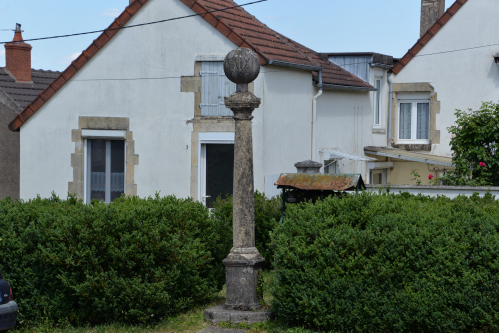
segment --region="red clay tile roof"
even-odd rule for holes
[[[373,89],[370,85],[354,75],[325,59],[321,59],[319,54],[285,37],[269,28],[240,7],[211,13],[206,12],[238,5],[231,0],[180,0],[195,12],[199,14],[206,13],[201,16],[230,40],[240,47],[250,48],[258,54],[262,65],[266,65],[273,61],[279,61],[309,66],[323,67],[323,83],[327,85],[345,86],[368,89]],[[101,34],[45,91],[22,111],[9,125],[10,130],[16,131],[49,99],[120,30],[108,30]],[[137,13],[148,0],[134,0],[107,29],[114,29],[123,27],[135,13]]]
[[[37,70],[33,69],[31,70],[32,80],[33,83],[18,83],[6,72],[5,68],[0,68],[0,91],[2,91],[12,98],[17,105],[22,109],[25,109],[30,103],[34,101],[43,90],[60,75],[60,72],[53,71]]]
[[[437,21],[416,43],[396,64],[391,71],[395,74],[398,74],[421,50],[433,37],[462,7],[468,0],[456,0],[454,4],[450,7],[447,10]]]

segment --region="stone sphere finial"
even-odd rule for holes
[[[228,79],[233,82],[237,84],[246,84],[250,83],[255,80],[258,76],[260,71],[260,62],[257,54],[253,51],[247,48],[238,48],[228,53],[224,61],[224,71]]]

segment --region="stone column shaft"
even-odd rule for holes
[[[234,115],[235,123],[234,166],[233,215],[233,247],[238,248],[255,248],[254,216],[254,198],[253,163],[252,126],[251,122],[252,116],[242,113],[238,113]]]

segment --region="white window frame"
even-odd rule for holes
[[[382,185],[387,184],[387,176],[388,172],[387,169],[371,169],[369,175],[369,184],[378,185]],[[382,180],[380,184],[374,184],[374,181],[373,176],[376,175],[381,175]]]
[[[89,165],[91,161],[90,156],[91,151],[90,149],[89,140],[106,140],[106,174],[109,167],[109,174],[111,165],[110,160],[111,153],[110,146],[110,140],[115,140],[124,141],[124,180],[125,192],[126,190],[126,154],[127,148],[126,135],[126,131],[122,130],[88,130],[84,129],[82,132],[82,137],[84,140],[84,152],[85,150],[84,159],[84,203],[86,204],[90,203],[90,190],[89,192],[91,178],[89,174],[90,169]],[[110,203],[110,190],[106,192],[106,203]],[[111,179],[107,176],[106,183],[106,190],[110,185]]]
[[[198,139],[198,195],[198,201],[202,202],[206,207],[206,144],[234,144],[235,140],[235,132],[200,132]]]
[[[431,107],[430,98],[429,94],[423,93],[413,93],[409,94],[399,94],[397,97],[398,116],[397,119],[397,133],[396,142],[400,144],[429,144],[431,135],[430,131],[431,113]],[[417,103],[427,103],[429,107],[428,132],[428,139],[416,139],[417,135]],[[401,105],[402,103],[412,104],[411,109],[411,139],[400,139],[400,119]]]
[[[383,77],[381,76],[375,76],[374,81],[374,87],[376,87],[376,82],[379,81],[379,88],[374,92],[373,97],[373,127],[376,128],[381,128],[382,126],[383,112],[382,113],[383,97],[382,91],[383,89]],[[376,121],[377,115],[378,114],[379,119],[377,123]]]

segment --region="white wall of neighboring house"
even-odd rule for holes
[[[411,83],[428,82],[433,86],[440,102],[440,113],[436,117],[436,129],[440,131],[440,144],[434,144],[431,152],[435,154],[451,156],[451,151],[449,146],[450,138],[447,128],[455,123],[455,109],[465,110],[469,107],[477,110],[483,101],[499,102],[499,66],[495,64],[493,56],[499,52],[497,33],[499,26],[497,15],[499,11],[499,2],[495,0],[472,0],[466,2],[462,8],[453,16],[416,56],[396,75],[392,75],[393,83]]]
[[[187,19],[123,30],[113,38],[21,127],[21,176],[20,195],[22,199],[29,199],[39,195],[46,198],[54,192],[61,197],[66,197],[69,182],[74,181],[70,155],[75,152],[75,144],[72,140],[72,129],[78,129],[78,117],[128,117],[135,144],[135,154],[139,154],[139,164],[135,166],[135,182],[138,196],[145,197],[160,191],[161,195],[174,194],[179,197],[191,196],[192,139],[194,110],[194,94],[181,92],[181,76],[193,76],[196,57],[200,55],[225,55],[236,46],[200,16]],[[294,163],[310,158],[311,138],[312,100],[319,89],[313,87],[311,72],[279,67],[265,66],[255,83],[255,95],[262,98],[262,106],[254,111],[253,132],[255,159],[255,188],[264,192],[266,177],[284,172],[295,172]],[[319,100],[317,115],[316,157],[322,147],[339,147],[343,150],[362,154],[362,148],[372,140],[372,112],[369,93],[326,92]],[[192,14],[191,10],[179,1],[149,1],[127,24],[131,25]],[[365,166],[353,163],[343,171],[366,174]],[[160,79],[122,80],[136,78],[164,78]]]
[[[323,94],[318,100],[316,128],[317,129],[316,142],[317,149],[324,151],[339,149],[346,152],[358,155],[364,155],[363,151],[363,147],[371,144],[373,135],[372,132],[372,110],[370,92],[359,92],[331,91],[325,90]],[[338,167],[337,172],[342,173],[360,173],[365,180],[367,176],[366,162],[362,161],[355,161],[347,159],[343,159],[337,162]],[[322,162],[329,159],[326,152],[322,157]]]

